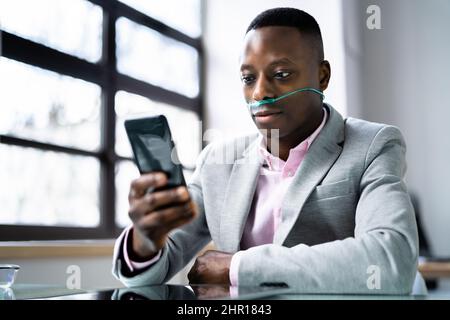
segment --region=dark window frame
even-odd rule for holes
[[[204,59],[202,39],[190,37],[179,31],[163,23],[116,0],[85,0],[101,7],[103,11],[102,54],[100,61],[95,64],[7,32],[0,29],[2,40],[2,50],[1,55],[7,58],[97,84],[101,87],[101,148],[97,151],[90,151],[48,143],[39,142],[9,135],[0,135],[0,143],[10,145],[34,148],[41,150],[60,152],[67,154],[94,157],[100,162],[100,225],[95,228],[26,225],[0,225],[0,241],[97,239],[112,238],[117,237],[121,230],[116,224],[115,219],[116,215],[115,208],[116,199],[115,180],[115,167],[121,161],[132,161],[132,159],[117,155],[115,151],[115,127],[116,123],[115,106],[115,95],[117,91],[122,90],[142,96],[156,101],[170,104],[177,107],[195,112],[203,120],[203,100],[202,95],[204,84]],[[136,23],[154,30],[165,36],[186,44],[194,48],[198,54],[198,65],[199,95],[193,99],[175,92],[161,88],[118,72],[117,68],[116,47],[116,20],[121,17],[125,17]],[[194,168],[184,168],[190,171]]]

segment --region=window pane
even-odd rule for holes
[[[200,12],[201,14],[200,0],[172,0],[158,1],[126,0],[120,0],[124,3],[180,31],[192,37],[199,37],[201,33],[201,29]]]
[[[129,207],[128,198],[129,190],[131,181],[139,177],[139,172],[136,166],[133,162],[127,161],[121,161],[116,167],[116,224],[120,227],[125,227],[131,223],[128,214]],[[189,183],[193,171],[189,170],[184,170],[183,174],[187,183]]]
[[[90,157],[72,156],[60,153],[0,144],[0,224],[16,224],[66,226],[94,227],[99,225],[99,201],[98,197],[99,185],[99,164],[97,160]]]
[[[176,145],[180,162],[185,166],[194,167],[196,159],[201,149],[201,143],[200,139],[201,133],[201,124],[196,113],[161,103],[155,102],[140,96],[128,93],[120,90],[116,95],[116,112],[117,116],[116,129],[116,152],[120,155],[128,157],[132,157],[132,152],[124,127],[124,120],[128,118],[134,118],[159,115],[162,114],[166,116]]]
[[[120,18],[117,22],[117,42],[118,68],[119,72],[123,73],[166,89],[178,92],[189,97],[196,97],[199,91],[198,66],[198,55],[195,49],[187,45],[164,36],[155,31],[137,24],[125,18]]]
[[[84,0],[41,0],[37,1],[23,0],[0,0],[0,24],[2,29],[28,39],[67,53],[74,55],[92,62],[97,62],[101,56],[102,16],[102,11],[100,7]]]
[[[24,138],[90,150],[99,149],[100,141],[100,87],[91,83],[58,74],[1,57],[0,58],[0,86],[1,90],[0,101],[0,133],[12,135]]]
[[[120,227],[124,227],[130,224],[131,222],[128,216],[129,207],[128,198],[129,190],[131,181],[139,177],[139,172],[136,166],[133,162],[127,161],[122,161],[117,164],[116,169],[116,224]]]

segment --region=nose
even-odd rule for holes
[[[272,88],[271,87],[270,82],[263,76],[259,76],[255,84],[252,96],[252,100],[255,101],[260,101],[269,98],[274,98],[275,94]]]

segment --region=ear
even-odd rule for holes
[[[319,78],[320,90],[323,91],[327,89],[331,75],[331,69],[330,64],[327,60],[323,60],[320,64],[319,71]]]

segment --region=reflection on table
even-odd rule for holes
[[[286,287],[232,287],[216,285],[166,285],[108,289],[96,290],[75,290],[54,286],[36,285],[16,284],[8,291],[3,293],[0,299],[41,299],[64,300],[192,300],[215,299],[244,299],[305,300],[411,300],[434,299],[450,299],[450,294],[444,295],[439,297],[422,295],[350,295],[328,294],[305,294],[297,293]]]

